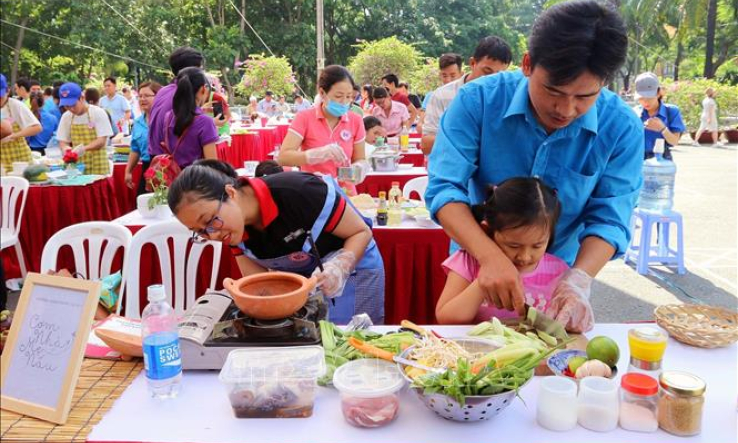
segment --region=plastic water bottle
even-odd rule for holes
[[[178,325],[178,319],[173,308],[167,303],[163,285],[150,285],[148,289],[148,304],[142,313],[142,328],[144,365],[150,393],[155,398],[174,398],[179,393],[182,375],[182,369]]]
[[[655,156],[645,161],[643,167],[643,186],[640,194],[639,207],[642,209],[659,212],[670,210],[673,206],[674,189],[675,177],[677,169],[675,164],[670,160],[663,158],[664,148],[664,139],[657,139],[654,148],[654,152]]]

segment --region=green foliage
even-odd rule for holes
[[[358,45],[359,51],[357,55],[351,59],[348,68],[352,73],[355,81],[361,84],[380,84],[381,77],[389,73],[397,75],[401,80],[408,79],[417,71],[421,61],[421,55],[414,46],[403,42],[394,36],[373,42],[363,42]]]
[[[252,96],[263,97],[266,91],[270,91],[277,95],[285,95],[292,94],[295,86],[295,79],[292,68],[287,58],[283,57],[265,57],[262,55],[252,55],[250,59],[243,64],[244,74],[237,89],[238,93],[245,96]]]
[[[738,116],[738,86],[722,84],[714,80],[701,79],[675,82],[667,78],[661,83],[666,95],[665,102],[679,106],[685,124],[690,131],[696,131],[699,127],[702,108],[701,102],[705,97],[705,91],[709,86],[716,90],[715,100],[718,106],[718,119]]]
[[[426,58],[424,63],[419,68],[414,71],[410,81],[409,80],[411,91],[421,95],[425,95],[430,92],[441,86],[441,81],[439,77],[440,73],[438,65],[438,60],[433,58]]]

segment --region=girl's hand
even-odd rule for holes
[[[480,261],[480,269],[477,281],[486,294],[486,300],[499,309],[504,309],[518,312],[521,316],[525,316],[524,309],[525,300],[522,285],[518,271],[509,259],[501,253],[499,256],[494,256],[488,260]]]
[[[592,308],[589,302],[590,295],[593,278],[583,270],[576,268],[572,268],[565,272],[555,289],[550,305],[546,312],[564,325],[567,331],[578,333],[586,332],[592,329],[594,325],[594,318]]]

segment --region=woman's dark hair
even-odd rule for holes
[[[625,61],[628,43],[625,22],[614,7],[610,6],[608,2],[602,2],[594,0],[577,0],[557,4],[544,11],[534,23],[529,36],[528,45],[531,67],[541,66],[548,71],[550,84],[555,86],[569,84],[587,70],[605,82],[610,81]]]
[[[52,96],[53,88],[51,87],[46,87],[43,92],[43,95],[46,96]]]
[[[480,61],[484,58],[488,58],[493,60],[497,60],[505,64],[509,64],[512,59],[512,53],[509,44],[504,40],[496,36],[488,36],[480,40],[474,52],[473,56],[476,61]]]
[[[273,160],[266,160],[259,163],[255,169],[254,177],[260,177],[274,174],[284,172],[283,166],[278,165],[280,164]]]
[[[355,84],[350,72],[344,67],[339,65],[330,65],[322,71],[318,80],[318,86],[326,92],[329,92],[333,85],[342,81],[349,81],[353,88]]]
[[[381,80],[385,80],[388,84],[392,84],[396,86],[394,87],[399,87],[399,79],[397,75],[390,73],[382,77]]]
[[[177,76],[181,70],[190,67],[203,67],[205,62],[204,56],[200,52],[193,48],[189,47],[179,47],[172,52],[169,58],[169,64],[174,75]]]
[[[374,127],[381,126],[381,121],[377,118],[373,116],[367,116],[363,118],[365,130],[366,132]]]
[[[210,87],[205,73],[202,69],[194,67],[189,67],[181,70],[176,78],[177,88],[173,98],[173,110],[175,118],[174,133],[177,137],[181,136],[185,129],[191,124],[194,119],[197,106],[196,101],[196,95],[202,86]]]
[[[201,159],[184,169],[173,182],[168,190],[168,205],[176,215],[178,206],[184,201],[192,203],[202,200],[225,200],[225,185],[231,185],[238,189],[242,186],[235,170],[230,164],[212,159]]]
[[[386,88],[380,86],[373,88],[372,97],[373,99],[384,98],[388,97],[390,95],[389,94]]]
[[[98,89],[92,87],[88,88],[84,91],[84,97],[88,104],[98,105],[97,104],[100,99],[100,93]]]
[[[44,105],[44,98],[42,92],[35,92],[30,94],[30,98],[31,110],[34,115],[39,121],[41,120],[40,111]]]
[[[138,89],[139,93],[143,88],[147,88],[151,89],[154,93],[154,94],[158,94],[159,91],[162,87],[162,85],[155,81],[145,81],[147,82],[143,82],[139,85]]]
[[[367,92],[368,99],[372,97],[373,87],[374,86],[367,84],[362,87],[363,90]]]
[[[485,204],[472,206],[472,211],[478,222],[486,221],[489,227],[487,232],[490,236],[495,232],[527,226],[541,226],[550,230],[549,247],[554,243],[555,227],[561,212],[561,206],[554,190],[546,185],[539,178],[525,177],[518,177],[505,180],[497,186],[489,190]]]

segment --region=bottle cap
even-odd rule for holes
[[[680,371],[665,371],[660,375],[659,382],[662,388],[673,393],[686,396],[699,396],[703,395],[706,389],[706,385],[704,381],[698,377],[688,373]]]
[[[655,155],[656,154],[664,154],[665,150],[665,142],[663,138],[658,138],[660,139],[656,139],[653,151]]]
[[[623,376],[621,380],[621,388],[631,393],[644,396],[655,395],[658,391],[658,384],[656,380],[648,375],[637,373],[628,373]]]
[[[381,199],[386,199],[386,192],[384,191],[380,191],[378,194],[378,198]]]
[[[160,284],[155,284],[157,285],[152,285],[148,286],[147,293],[147,297],[149,302],[154,302],[163,301],[166,297],[164,286]]]
[[[392,181],[391,184],[391,186],[395,187],[395,186],[399,187],[399,183],[400,185],[399,181]]]

